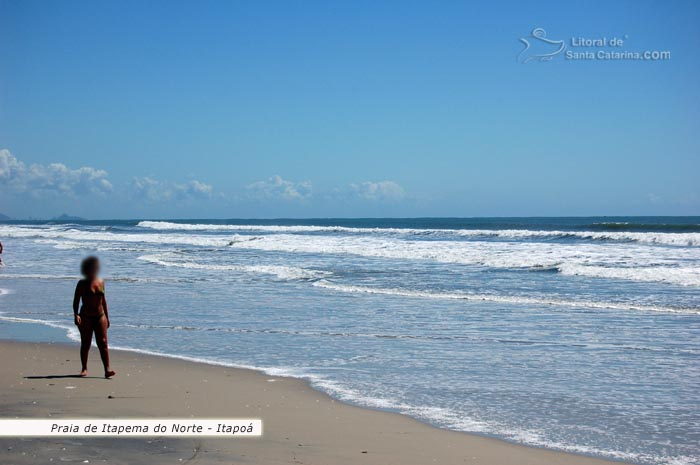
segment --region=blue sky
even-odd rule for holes
[[[66,212],[91,218],[393,216],[607,215],[620,214],[700,214],[700,28],[700,3],[693,1],[537,2],[493,1],[213,2],[154,1],[150,2],[0,1],[0,212],[16,217],[51,216]],[[623,51],[671,51],[670,60],[568,60],[561,54],[548,61],[518,62],[522,42],[538,26],[552,39],[624,37]]]

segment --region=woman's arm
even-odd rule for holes
[[[73,304],[74,318],[74,322],[78,327],[81,323],[81,318],[79,314],[79,307],[81,296],[81,282],[79,281],[76,286],[74,294]]]
[[[108,312],[108,307],[106,298],[105,287],[104,281],[102,281],[102,304],[105,316],[107,320],[107,326],[109,329],[110,325],[110,322]]]

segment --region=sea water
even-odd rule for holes
[[[111,318],[111,346],[234,366],[258,368],[272,374],[300,377],[333,397],[362,406],[400,412],[439,427],[497,437],[520,443],[647,464],[700,464],[700,218],[551,218],[163,221],[109,221],[68,224],[7,222],[0,225],[5,265],[0,270],[0,335],[24,340],[77,340],[70,305],[81,258],[96,253],[102,261]]]

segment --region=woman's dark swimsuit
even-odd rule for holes
[[[106,314],[102,311],[96,315],[83,315],[84,306],[81,306],[79,315],[84,319],[88,320],[92,326],[96,326],[100,322],[101,318]],[[94,291],[90,285],[86,292],[90,293],[93,296],[104,295],[103,287],[98,290],[99,291]],[[101,304],[100,306],[97,308],[101,308]]]
[[[98,325],[104,315],[104,313],[100,313],[99,315],[91,316],[83,316],[81,312],[81,315],[80,313],[81,319],[89,321],[93,327]]]

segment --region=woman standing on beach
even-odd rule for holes
[[[81,267],[81,273],[84,278],[77,283],[74,296],[73,307],[75,324],[79,329],[81,337],[81,343],[80,354],[82,366],[81,376],[86,376],[88,356],[94,333],[104,367],[105,378],[110,378],[116,374],[110,366],[107,336],[107,332],[110,325],[106,298],[104,281],[98,278],[99,272],[99,259],[93,255],[83,260]],[[79,305],[82,299],[82,306]]]

